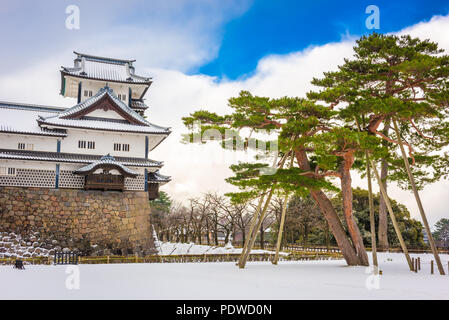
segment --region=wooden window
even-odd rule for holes
[[[87,97],[88,95],[88,90],[84,90],[84,96]]]
[[[89,97],[92,97],[92,92],[93,91],[89,90]]]
[[[16,169],[14,168],[9,167],[8,170],[8,172],[7,172],[9,176],[15,176],[16,174]]]
[[[125,151],[129,151],[130,149],[130,145],[128,144],[123,144],[122,146],[122,150]]]
[[[18,149],[21,150],[25,150],[26,148],[26,144],[24,143],[18,143]]]
[[[126,94],[123,94],[122,98],[124,98],[121,100],[126,101]]]
[[[26,149],[29,150],[34,150],[34,144],[27,144]]]
[[[121,94],[118,94],[118,99],[121,100],[122,98]]]
[[[95,149],[95,142],[93,141],[88,141],[87,148],[90,149]]]
[[[86,147],[86,141],[83,141],[81,139],[78,143],[78,148],[85,149]]]

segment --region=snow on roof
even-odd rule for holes
[[[132,100],[131,103],[131,107],[134,109],[144,110],[148,109],[148,107],[143,101],[139,100]]]
[[[151,78],[139,76],[134,73],[134,68],[131,64],[136,60],[126,60],[102,57],[90,55],[74,52],[77,56],[74,67],[61,67],[63,68],[62,72],[66,74],[74,76],[99,80],[103,80],[121,82],[151,84]]]
[[[0,102],[0,132],[19,134],[36,135],[63,137],[68,135],[60,130],[51,130],[39,127],[37,120],[40,116],[55,116],[65,109],[59,109],[55,107],[50,107],[34,105],[30,105],[7,102]]]
[[[67,153],[48,152],[20,150],[0,149],[0,159],[21,160],[44,161],[90,164],[94,161],[100,160],[102,156],[96,155],[90,155]],[[121,157],[115,157],[116,161],[120,162],[123,166],[142,167],[154,167],[159,168],[163,166],[163,162],[143,158]]]
[[[148,175],[148,182],[151,183],[155,183],[163,185],[164,184],[172,180],[170,176],[166,176],[159,173],[159,170],[154,171],[156,172],[150,172]]]
[[[98,160],[91,163],[85,166],[74,171],[75,174],[86,174],[99,168],[106,165],[111,166],[113,166],[122,171],[127,175],[130,176],[135,177],[139,174],[134,171],[128,168],[121,163],[116,161],[114,157],[109,154],[104,156],[103,156]]]
[[[60,113],[46,117],[40,117],[38,121],[40,125],[50,125],[62,127],[87,128],[93,129],[142,133],[165,134],[169,134],[171,129],[155,125],[149,122],[119,99],[114,93],[112,89],[107,86],[98,91],[94,96]],[[96,119],[70,119],[70,117],[86,109],[107,95],[120,110],[124,112],[141,125],[112,121],[109,119],[104,119],[100,120]]]

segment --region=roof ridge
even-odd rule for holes
[[[122,59],[106,57],[99,56],[81,53],[74,51],[72,51],[80,57],[84,57],[88,59],[91,59],[108,61],[115,63],[123,64],[128,63],[132,63],[136,61],[135,59]]]
[[[16,102],[0,101],[0,107],[13,108],[34,109],[42,109],[42,111],[52,112],[59,111],[63,111],[67,110],[67,108],[54,106],[49,106],[36,104],[20,103]]]

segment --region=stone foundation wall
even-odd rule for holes
[[[125,254],[135,253],[144,254],[150,254],[155,253],[154,243],[150,221],[150,210],[147,192],[108,192],[67,189],[29,188],[21,187],[0,187],[0,231],[7,232],[14,232],[25,235],[38,232],[42,239],[55,240],[64,247],[86,251],[105,250],[112,253]]]

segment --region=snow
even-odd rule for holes
[[[21,235],[17,235],[14,233],[0,232],[0,259],[7,258],[17,258],[24,259],[32,257],[47,257],[54,254],[54,250],[52,250],[48,244],[42,242],[37,232],[28,236],[24,239]]]
[[[239,254],[243,250],[240,248],[234,248],[232,245],[228,244],[224,247],[216,246],[199,245],[192,243],[183,243],[161,242],[156,242],[156,247],[159,255],[185,255],[190,254],[194,255],[203,254],[220,254],[235,253]],[[251,250],[251,253],[259,254],[264,253],[269,253],[274,254],[274,252],[272,251],[256,249],[257,250]],[[287,255],[287,253],[281,252],[282,255]]]
[[[373,277],[365,267],[346,267],[344,260],[310,261],[296,261],[280,262],[276,267],[268,262],[250,262],[245,269],[238,269],[234,263],[172,263],[79,265],[79,289],[67,290],[66,281],[72,275],[66,273],[67,266],[28,265],[24,271],[16,270],[9,266],[0,266],[0,299],[183,299],[364,299],[449,299],[449,276],[440,276],[435,268],[435,275],[430,275],[430,261],[433,257],[429,254],[411,255],[415,257],[420,256],[422,269],[418,274],[409,271],[403,255],[396,253],[379,253],[379,260],[383,274],[376,289],[376,281],[370,281]],[[447,270],[449,255],[440,255]]]

